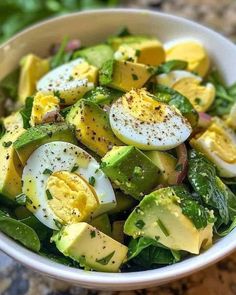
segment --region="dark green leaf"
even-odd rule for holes
[[[102,265],[107,265],[110,261],[114,255],[115,253],[115,251],[114,251],[108,255],[107,256],[100,259],[96,259],[96,262]]]
[[[25,129],[30,128],[30,124],[29,124],[32,111],[33,103],[34,99],[35,98],[31,96],[26,98],[24,109],[23,107],[20,111],[20,113],[23,119],[23,126]]]
[[[106,85],[112,82],[113,70],[114,64],[114,60],[107,60],[102,66],[99,72],[99,83],[102,85]]]
[[[155,95],[157,100],[174,106],[184,115],[193,127],[197,126],[198,118],[198,114],[188,99],[184,96],[178,92],[173,89],[166,86],[165,85],[157,84],[156,86],[155,84],[154,95]]]
[[[128,246],[129,249],[128,254],[128,260],[130,260],[139,255],[140,252],[151,245],[156,245],[157,242],[152,239],[144,237],[142,237],[135,239],[131,239],[131,240]]]
[[[158,66],[155,72],[156,75],[163,74],[163,73],[167,74],[172,71],[177,70],[183,70],[187,68],[188,64],[186,61],[180,60],[170,60]]]
[[[189,156],[189,165],[188,178],[193,188],[201,198],[203,203],[218,210],[220,216],[224,224],[228,224],[229,220],[229,211],[225,194],[223,190],[219,189],[216,176],[216,170],[215,166],[206,159],[203,154],[199,153],[192,149]]]
[[[36,233],[32,228],[25,224],[19,221],[9,217],[0,215],[0,230],[10,237],[16,240],[22,244],[26,247],[36,252],[40,251],[40,241],[37,234]]]

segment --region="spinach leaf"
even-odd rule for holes
[[[53,69],[59,66],[64,63],[69,61],[68,58],[68,54],[65,50],[66,47],[68,42],[68,37],[64,37],[59,49],[58,50],[56,54],[52,57],[50,61],[50,65],[51,69]]]
[[[32,228],[25,224],[17,220],[12,218],[7,215],[2,211],[0,211],[0,230],[7,235],[12,238],[24,245],[25,247],[30,249],[33,251],[38,252],[40,249],[40,241],[37,234],[36,233]]]
[[[128,251],[128,260],[130,260],[139,255],[142,250],[143,250],[151,245],[156,245],[156,241],[155,241],[152,239],[144,237],[142,237],[135,239],[131,239],[131,240],[128,246],[129,250]]]
[[[218,211],[221,219],[224,224],[228,224],[230,216],[229,215],[229,211],[227,201],[225,194],[223,190],[219,188],[219,185],[216,176],[216,170],[215,166],[206,159],[203,154],[199,153],[194,150],[191,150],[189,156],[189,165],[188,178],[193,188],[201,198],[203,204],[210,206]]]
[[[229,226],[225,227],[216,228],[214,229],[217,235],[221,237],[223,237],[227,235],[235,228],[236,228],[236,217],[235,217],[231,224]]]
[[[27,129],[31,127],[30,124],[29,124],[32,111],[33,104],[34,98],[33,96],[29,96],[31,97],[27,97],[25,102],[25,106],[20,110],[20,113],[22,117],[23,121],[23,126],[26,130]]]
[[[2,138],[6,131],[6,130],[4,126],[3,121],[0,121],[0,140]]]
[[[2,91],[5,99],[6,98],[11,98],[12,100],[16,100],[18,95],[18,90],[19,72],[20,74],[19,68],[18,68],[5,77],[0,83],[0,88]]]
[[[114,65],[114,60],[112,59],[110,60],[109,60],[104,63],[99,71],[99,81],[100,85],[106,85],[112,82],[113,71]]]
[[[216,97],[209,111],[210,115],[222,116],[227,114],[230,112],[231,108],[236,101],[236,83],[228,87],[223,83],[220,77],[218,72],[214,70],[215,71],[212,71],[208,78],[208,81],[212,83],[215,87],[216,91]]]
[[[122,96],[123,94],[123,92],[118,90],[100,86],[91,90],[85,94],[84,98],[90,100],[99,105],[102,106],[105,104],[110,104],[116,99]]]
[[[173,89],[166,86],[165,85],[157,84],[154,89],[154,96],[155,94],[157,100],[168,104],[176,107],[187,119],[194,128],[197,125],[198,121],[198,114],[188,99],[184,96],[178,92]]]
[[[156,75],[163,74],[163,73],[167,74],[172,71],[177,70],[183,70],[187,68],[188,64],[186,61],[180,60],[170,60],[160,65],[156,68],[155,73]]]
[[[34,230],[37,234],[40,241],[44,241],[45,240],[53,234],[52,230],[43,225],[34,215],[32,215],[21,220],[19,221],[27,225]]]
[[[177,186],[173,186],[172,188],[180,199],[180,203],[179,204],[182,210],[183,214],[189,218],[193,223],[197,229],[204,228],[207,226],[208,222],[214,222],[214,217],[213,219],[208,209],[203,206],[196,200],[192,197],[190,193],[184,186],[180,185]]]
[[[169,249],[158,243],[158,237],[156,242],[155,240],[149,238],[141,237],[137,239],[132,239],[129,244],[128,260],[131,260],[131,262],[137,265],[139,265],[147,269],[153,266],[158,264],[165,265],[172,264],[180,260],[181,256],[179,251],[173,251]]]

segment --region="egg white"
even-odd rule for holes
[[[167,50],[168,50],[173,47],[179,44],[185,43],[188,42],[193,42],[198,44],[202,46],[203,44],[197,39],[196,39],[189,37],[184,37],[186,38],[181,38],[175,39],[168,41],[164,44],[164,49]]]
[[[86,60],[79,58],[64,64],[56,68],[49,72],[38,81],[37,86],[37,90],[47,94],[49,93],[60,92],[60,98],[63,98],[65,100],[65,104],[67,105],[75,103],[78,99],[82,97],[86,92],[90,90],[94,87],[94,83],[90,82],[85,78],[81,79],[71,79],[71,75],[74,68]]]
[[[202,82],[202,78],[199,76],[192,73],[188,71],[182,70],[174,70],[176,71],[172,71],[166,74],[161,74],[156,76],[157,82],[157,83],[170,87],[172,87],[175,83],[184,78],[194,78],[200,82],[200,83]]]
[[[229,163],[220,158],[217,154],[212,148],[212,138],[208,137],[199,137],[197,140],[197,144],[202,153],[212,162],[214,163],[217,168],[218,171],[220,176],[223,177],[227,178],[236,177],[236,163]],[[217,120],[217,123],[221,125],[232,141],[232,142],[236,147],[236,136],[231,129],[227,128],[220,120]]]
[[[190,136],[192,129],[190,125],[186,119],[181,115],[175,107],[170,106],[166,105],[167,112],[166,115],[166,120],[162,122],[149,123],[147,122],[142,122],[138,119],[132,116],[124,107],[122,103],[122,97],[112,104],[109,116],[110,124],[112,129],[115,134],[120,140],[126,144],[135,146],[143,150],[167,150],[175,147],[181,144]]]
[[[110,182],[104,173],[99,169],[100,165],[94,158],[78,146],[68,143],[55,141],[41,146],[33,152],[24,168],[22,177],[23,185],[23,193],[25,193],[31,201],[39,204],[33,212],[36,217],[44,224],[48,227],[53,229],[58,230],[57,223],[58,218],[48,204],[48,199],[46,193],[46,187],[47,181],[50,175],[46,175],[43,173],[47,168],[53,172],[62,171],[71,171],[72,168],[79,167],[73,172],[78,174],[89,182],[90,177],[94,177],[95,179],[94,189],[98,199],[99,205],[92,217],[94,217],[114,208],[116,205],[116,200],[114,192]],[[29,193],[26,188],[25,181],[29,178],[32,180],[35,190],[34,196],[29,195]]]

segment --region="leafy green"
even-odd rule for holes
[[[165,85],[157,84],[154,89],[154,94],[157,100],[168,104],[176,107],[187,119],[194,128],[197,124],[198,120],[198,114],[188,99],[184,96],[178,92],[173,89],[166,86]]]
[[[30,124],[29,124],[32,111],[33,104],[34,98],[33,96],[29,96],[31,97],[27,97],[25,103],[24,107],[20,110],[20,114],[21,114],[23,121],[23,126],[26,130],[27,129],[31,127]]]
[[[231,108],[236,101],[236,83],[228,87],[224,84],[219,76],[218,72],[214,70],[215,71],[212,71],[208,78],[208,81],[212,83],[215,87],[216,91],[216,97],[209,111],[210,115],[222,116],[227,114],[230,112]]]
[[[113,59],[105,62],[102,66],[99,72],[99,81],[100,85],[106,85],[112,82],[112,78],[114,65],[114,61]]]
[[[100,86],[93,89],[85,94],[84,98],[92,101],[101,106],[102,106],[105,104],[110,104],[116,99],[122,96],[123,94],[124,93],[118,90]]]
[[[69,53],[65,51],[65,49],[67,45],[68,41],[68,37],[64,37],[56,54],[52,57],[50,61],[50,65],[51,69],[53,69],[69,61],[70,59]]]
[[[85,9],[98,8],[106,6],[111,7],[115,6],[119,4],[119,0],[68,0],[29,0],[25,1],[19,0],[5,0],[0,2],[0,42],[7,40],[11,36],[25,27],[38,21],[50,17]]]
[[[188,65],[189,64],[185,61],[181,60],[170,60],[160,65],[156,68],[155,73],[156,75],[163,74],[163,73],[167,74],[172,71],[177,70],[185,70]]]
[[[37,252],[39,251],[41,246],[39,238],[36,232],[32,228],[25,224],[20,221],[19,221],[8,216],[2,211],[0,211],[0,230],[10,237],[16,240],[25,246],[25,247]]]
[[[23,223],[27,225],[33,229],[37,234],[40,241],[44,241],[46,239],[50,236],[52,236],[52,230],[43,225],[34,215],[32,215],[30,216],[20,220]]]
[[[230,216],[229,215],[229,210],[226,197],[225,191],[219,188],[219,184],[216,175],[216,170],[215,166],[206,159],[203,154],[199,153],[194,150],[191,150],[189,156],[189,166],[188,177],[189,181],[194,189],[201,198],[202,202],[207,205],[217,210],[219,213],[221,219],[224,224],[228,224]]]
[[[120,28],[112,37],[123,37],[130,36],[131,34],[129,30],[126,26],[124,26]]]
[[[172,188],[180,199],[180,201],[179,205],[181,206],[182,212],[185,215],[191,220],[197,229],[204,228],[207,226],[208,222],[213,222],[214,220],[210,215],[210,211],[196,201],[198,200],[193,199],[193,198],[190,193],[184,186],[180,185],[178,186],[173,186]]]
[[[236,228],[236,217],[235,217],[231,224],[229,226],[225,227],[215,228],[215,231],[218,236],[223,237],[227,235],[235,228]]]
[[[19,68],[18,68],[5,77],[0,83],[0,92],[2,91],[4,99],[5,98],[11,98],[12,100],[16,100],[18,95],[18,90],[19,72],[20,74]],[[1,3],[0,6],[1,8]]]
[[[139,237],[141,238],[131,240],[128,247],[129,248],[128,255],[128,261],[132,260],[132,263],[139,265],[145,268],[149,268],[153,266],[158,264],[165,265],[173,264],[181,259],[180,252],[178,251],[172,251],[169,249],[158,243],[158,241],[143,237]]]

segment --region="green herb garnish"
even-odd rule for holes
[[[95,176],[91,176],[89,179],[89,184],[92,186],[94,186],[96,181],[97,180],[93,177]]]
[[[105,257],[100,259],[96,259],[96,262],[102,265],[107,265],[110,261],[114,255],[115,253],[115,251],[114,251]]]
[[[170,235],[168,229],[166,227],[160,219],[156,219],[158,220],[156,221],[159,226],[161,230],[164,234],[166,237]]]
[[[49,200],[53,199],[53,197],[50,191],[49,190],[48,188],[46,191],[47,199]]]
[[[54,172],[50,170],[51,169],[46,168],[43,172],[44,175],[50,175]]]
[[[141,229],[145,226],[145,222],[142,220],[138,220],[135,224],[136,227],[140,229]]]

